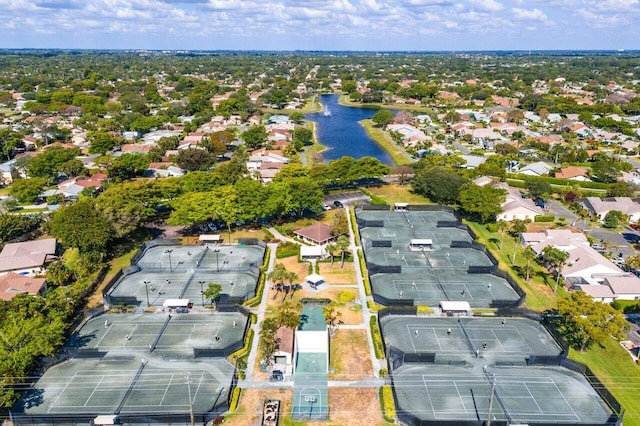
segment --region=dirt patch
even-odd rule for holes
[[[382,418],[378,397],[377,388],[329,388],[330,422],[307,422],[303,424],[310,426],[340,426],[344,425],[357,426],[381,426],[386,424]],[[293,394],[292,389],[243,389],[239,406],[236,413],[225,416],[224,424],[234,426],[261,426],[262,407],[264,399],[277,399],[281,401],[280,415],[283,420],[289,418],[291,410],[291,402]],[[279,424],[288,424],[285,420]]]
[[[382,417],[377,388],[329,388],[330,418],[332,424],[355,426],[379,426],[387,424]]]
[[[300,283],[309,275],[308,262],[298,262],[297,256],[292,256],[280,259],[276,259],[276,264],[283,264],[287,271],[296,273],[298,276],[298,282]]]
[[[345,262],[344,268],[340,268],[341,261],[337,259],[332,266],[331,263],[319,263],[319,274],[322,275],[326,282],[333,285],[340,284],[356,284],[356,277],[354,265],[352,262]]]
[[[339,329],[331,339],[331,357],[330,364],[335,373],[329,375],[330,380],[361,380],[365,378],[373,376],[372,366],[366,330],[353,330]]]

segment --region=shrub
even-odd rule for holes
[[[275,238],[275,236],[271,233],[267,227],[262,227],[262,229],[265,235],[264,240],[265,241],[273,241]]]
[[[497,224],[495,223],[489,223],[491,224],[487,224],[486,227],[488,231],[493,233],[498,232],[499,228]]]
[[[377,359],[384,359],[385,356],[383,344],[381,336],[377,322],[377,316],[370,316],[370,327],[372,338],[375,355]]]
[[[239,402],[241,391],[241,390],[239,386],[235,386],[232,393],[232,396],[229,408],[229,412],[234,412],[237,410]]]
[[[351,302],[355,300],[355,295],[351,292],[346,291],[342,291],[338,294],[337,298],[338,302],[343,304]]]
[[[280,259],[292,256],[298,256],[300,251],[300,247],[298,244],[291,242],[280,242],[277,247],[276,258]]]
[[[384,420],[389,423],[395,423],[395,407],[392,390],[390,385],[385,385],[380,388],[379,392],[379,396]]]
[[[372,292],[368,276],[367,270],[362,253],[358,250],[358,257],[361,270],[362,274],[363,282],[366,296],[370,296]]]
[[[555,218],[555,216],[551,215],[542,215],[540,216],[536,216],[534,220],[534,222],[541,223],[553,222]]]

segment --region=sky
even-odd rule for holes
[[[0,48],[156,49],[163,50],[348,50],[393,51],[562,50],[640,50],[640,0],[0,0]]]

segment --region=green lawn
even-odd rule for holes
[[[487,230],[486,226],[474,222],[464,221],[476,234],[480,243],[486,246],[494,255],[499,261],[499,268],[503,270],[508,271],[513,268],[512,275],[526,294],[525,304],[530,309],[539,312],[556,307],[556,296],[552,290],[554,284],[553,277],[544,269],[539,265],[532,261],[530,279],[528,282],[523,278],[526,264],[523,254],[524,250],[521,246],[516,247],[514,239],[505,232],[501,251],[499,247],[501,237],[499,232],[492,233]],[[514,254],[515,249],[515,264],[511,267],[511,259]]]
[[[640,399],[637,394],[640,389],[640,367],[636,365],[630,356],[617,342],[610,338],[603,347],[596,345],[586,352],[579,352],[572,349],[569,356],[572,359],[586,364],[622,405],[626,411],[624,418],[624,426],[640,425]]]
[[[389,184],[378,187],[367,188],[367,191],[381,198],[389,204],[393,204],[397,202],[403,202],[411,204],[434,204],[429,199],[417,194],[412,193],[410,185]]]
[[[386,152],[389,154],[396,165],[403,165],[410,164],[411,160],[407,156],[403,148],[396,144],[384,130],[374,126],[373,122],[369,119],[360,121],[368,135]]]

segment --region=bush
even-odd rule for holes
[[[352,292],[342,291],[338,294],[337,298],[338,302],[343,304],[346,303],[352,302],[355,300],[355,296]]]
[[[380,388],[379,392],[379,396],[384,420],[389,423],[395,423],[395,405],[392,390],[390,385],[385,385]]]
[[[493,233],[498,232],[499,228],[497,224],[495,223],[490,223],[489,225],[488,223],[486,227],[489,232]]]
[[[370,327],[375,355],[377,359],[384,359],[385,357],[383,344],[382,339],[377,322],[377,316],[370,316]]]
[[[277,247],[276,258],[279,259],[288,257],[293,256],[298,256],[300,251],[300,245],[292,242],[280,242]]]
[[[544,223],[553,222],[555,218],[555,216],[551,215],[543,215],[539,216],[536,216],[534,220],[534,222],[539,223]]]
[[[235,386],[233,390],[230,404],[229,408],[229,412],[234,412],[237,410],[240,398],[241,390],[239,386]]]
[[[366,266],[361,251],[358,251],[358,257],[362,274],[363,282],[366,296],[370,296],[372,292],[369,280]]]
[[[636,300],[622,300],[618,299],[612,302],[612,307],[615,309],[624,313],[631,313],[640,312],[640,306]]]

